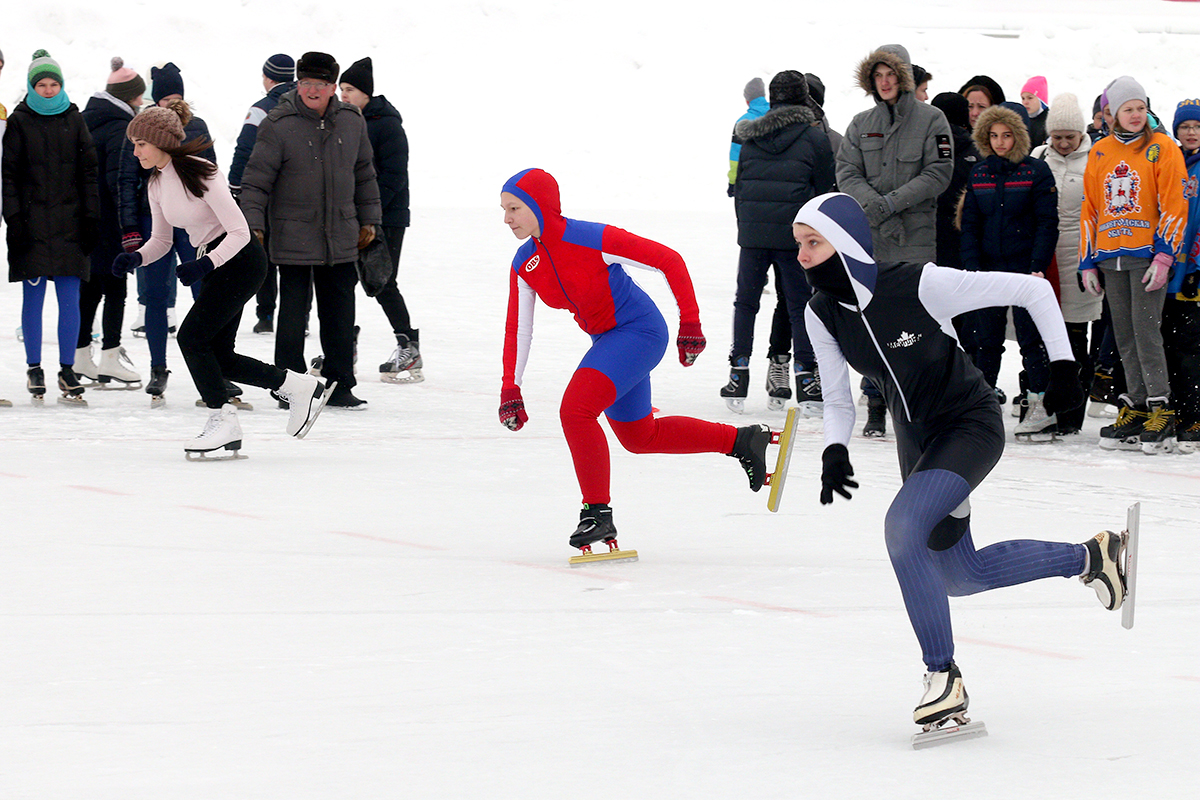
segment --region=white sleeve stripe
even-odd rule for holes
[[[244,124],[250,125],[254,127],[258,127],[262,120],[266,118],[267,112],[257,107],[251,107],[248,113]]]
[[[849,377],[848,365],[838,343],[811,307],[805,307],[805,326],[818,363],[823,403],[823,424],[825,445],[838,444],[849,445],[855,425],[856,413]]]
[[[533,321],[536,297],[536,293],[529,284],[522,279],[518,278],[518,330],[516,339],[517,349],[514,377],[514,381],[518,387],[522,384],[523,374],[531,348]]]

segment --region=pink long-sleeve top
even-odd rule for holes
[[[212,261],[214,268],[221,266],[236,255],[249,243],[251,234],[244,216],[229,191],[226,178],[219,170],[205,182],[207,189],[202,198],[197,198],[186,189],[172,163],[168,163],[149,184],[148,191],[152,217],[152,231],[149,240],[137,251],[142,257],[142,264],[149,264],[165,256],[171,249],[173,242],[173,228],[184,228],[192,244],[197,247],[211,242],[224,233],[227,237],[215,248],[206,254]]]

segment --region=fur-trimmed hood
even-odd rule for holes
[[[1031,142],[1029,132],[1021,117],[1013,110],[997,105],[984,110],[977,119],[972,138],[978,150],[985,158],[996,155],[990,145],[989,132],[992,125],[1000,123],[1010,127],[1014,137],[1014,146],[1004,158],[1015,164],[1020,163],[1031,151]]]
[[[735,134],[739,140],[746,142],[768,136],[798,123],[811,125],[817,121],[817,117],[809,107],[800,105],[789,105],[772,108],[760,118],[740,121],[735,125]]]
[[[915,87],[911,64],[906,50],[901,45],[885,45],[878,48],[861,61],[855,73],[856,82],[864,93],[878,100],[873,83],[872,74],[877,64],[884,63],[895,71],[899,77],[899,93],[915,93]]]

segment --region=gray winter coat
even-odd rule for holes
[[[323,118],[304,105],[293,90],[282,95],[278,104],[260,124],[255,146],[242,177],[240,206],[252,230],[270,230],[270,258],[273,263],[288,265],[320,265],[356,262],[360,227],[381,223],[380,196],[365,122],[358,108],[332,98]]]
[[[953,147],[950,127],[941,110],[914,99],[910,65],[887,50],[877,50],[863,61],[859,70],[859,86],[874,97],[871,74],[876,63],[889,63],[901,77],[900,94],[894,106],[877,99],[876,106],[855,116],[837,153],[837,189],[854,197],[869,214],[876,261],[926,263],[936,257],[936,225],[937,197],[948,187],[953,171]],[[879,199],[886,196],[891,202],[892,213],[876,215]]]

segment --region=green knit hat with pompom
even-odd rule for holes
[[[62,71],[59,65],[45,49],[39,49],[33,55],[33,59],[28,72],[28,82],[31,87],[36,85],[42,78],[52,78],[65,87],[65,83]]]

